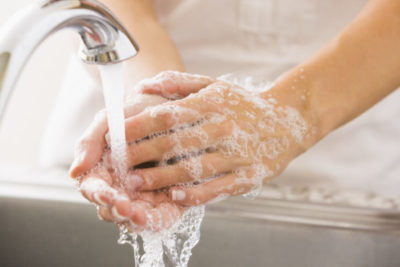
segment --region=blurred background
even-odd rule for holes
[[[0,171],[17,164],[17,167],[37,165],[43,137],[47,122],[56,103],[56,97],[59,92],[73,47],[73,44],[77,37],[73,32],[63,31],[55,34],[46,39],[34,53],[26,65],[8,104],[5,116],[0,125]],[[381,102],[375,109],[366,113],[360,118],[332,134],[317,145],[291,165],[280,178],[273,182],[277,187],[282,186],[286,189],[287,185],[300,187],[302,193],[305,189],[304,198],[310,199],[312,194],[308,193],[311,187],[321,186],[329,192],[334,188],[343,189],[360,192],[364,195],[371,192],[395,196],[398,200],[397,183],[397,177],[382,178],[365,181],[363,175],[363,169],[364,159],[369,155],[374,155],[374,147],[356,148],[351,142],[365,137],[359,129],[371,129],[386,119],[387,113],[380,111],[387,103]],[[31,0],[17,0],[4,2],[0,10],[0,27],[16,12],[32,2]],[[350,168],[336,168],[334,173],[329,171],[336,162],[345,167],[348,161],[356,167]],[[73,150],[73,146],[57,137],[54,144],[65,144],[65,149]],[[332,15],[328,22],[339,21],[336,15],[341,11],[339,7],[336,11],[332,10]],[[352,13],[361,8],[364,0],[357,0],[352,11],[347,13]],[[79,131],[70,127],[61,128],[56,125],[61,132]],[[388,99],[395,108],[397,103],[394,97]],[[53,146],[56,153],[51,153],[52,157],[60,151],[59,147]],[[75,88],[78,93],[82,93],[80,88],[67,86],[67,94],[70,87]],[[320,167],[318,168],[310,167],[310,162]],[[351,20],[349,14],[347,20]],[[346,23],[345,19],[340,23]],[[339,24],[335,28],[341,28]],[[81,122],[82,117],[78,117]],[[348,138],[353,135],[353,139]],[[347,143],[342,142],[347,139]],[[89,112],[85,109],[85,113]]]
[[[32,165],[37,163],[39,150],[43,134],[47,120],[52,109],[64,74],[72,46],[73,39],[75,35],[67,31],[63,31],[52,36],[43,43],[35,52],[26,66],[14,90],[7,108],[5,116],[0,125],[0,164],[17,164]],[[15,0],[13,1],[3,1],[0,9],[0,27],[16,12],[32,2],[31,0]]]
[[[306,187],[318,182],[308,178],[309,172],[301,177],[296,172],[288,174],[281,184],[270,184],[264,188],[260,198],[251,202],[240,197],[209,206],[202,230],[202,240],[195,250],[190,266],[337,266],[349,267],[384,266],[392,267],[400,266],[399,244],[400,218],[399,212],[400,199],[381,198],[358,189],[367,187],[369,183],[361,183],[349,188],[356,191],[335,191],[328,178],[322,188]],[[118,247],[116,241],[118,234],[113,225],[99,223],[93,208],[74,188],[64,169],[59,172],[34,172],[27,167],[27,175],[1,175],[2,171],[10,166],[24,167],[38,164],[39,154],[45,127],[56,102],[76,36],[66,30],[51,36],[34,53],[25,68],[9,101],[5,116],[0,125],[0,213],[3,217],[0,221],[0,266],[132,266],[132,253],[129,247]],[[20,0],[8,1],[2,0],[0,11],[0,27],[16,12],[32,2],[32,0]],[[301,186],[291,188],[284,183],[292,179]],[[382,189],[388,188],[397,193],[398,187],[381,184]],[[346,137],[346,132],[336,133],[336,138],[342,139],[341,134]]]

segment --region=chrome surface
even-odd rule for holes
[[[51,34],[62,29],[71,29],[79,34],[81,38],[80,58],[87,63],[100,64],[110,64],[120,62],[136,55],[138,51],[138,47],[134,39],[121,24],[104,5],[93,0],[47,0],[35,3],[18,13],[3,26],[0,30],[0,120],[5,109],[7,101],[16,82],[26,62],[37,46]],[[54,59],[54,64],[57,64],[57,59]]]

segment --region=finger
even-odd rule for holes
[[[128,162],[129,166],[135,166],[142,163],[152,161],[160,161],[165,160],[166,157],[180,156],[186,153],[189,148],[192,152],[195,147],[198,150],[205,149],[215,144],[220,138],[231,134],[232,130],[232,126],[230,122],[225,122],[221,124],[207,123],[183,129],[179,129],[170,134],[156,137],[136,143],[131,143],[128,147]]]
[[[131,203],[129,199],[124,197],[123,197],[115,200],[114,199],[113,205],[111,209],[113,217],[115,218],[116,222],[124,222],[129,221],[133,214],[133,212],[131,208]]]
[[[147,107],[154,106],[167,102],[169,100],[159,95],[155,95],[145,94],[136,93],[131,95],[127,97],[124,109],[125,118],[128,118],[137,114],[138,114],[147,108]]]
[[[232,157],[228,158],[220,153],[216,152],[217,153],[208,153],[195,157],[190,158],[180,161],[176,164],[144,169],[139,169],[134,171],[135,174],[142,178],[143,183],[141,185],[137,190],[155,190],[173,185],[187,183],[195,181],[200,181],[203,179],[215,176],[215,175],[230,172],[240,167],[248,166],[250,163],[249,161],[238,157]]]
[[[168,193],[164,191],[147,191],[149,192],[143,191],[138,191],[135,197],[135,199],[137,199],[141,201],[143,201],[153,206],[156,206],[164,202],[170,202],[170,200],[168,196]]]
[[[115,220],[110,209],[111,208],[101,206],[97,206],[97,214],[99,218],[100,219],[108,222],[112,222],[115,221]]]
[[[226,116],[222,113],[225,111],[220,105],[216,105],[209,101],[209,94],[213,93],[212,91],[201,94],[197,94],[187,98],[166,103],[153,107],[137,115],[125,120],[125,126],[127,142],[133,142],[142,140],[151,137],[165,134],[176,129],[182,128],[195,125],[204,120],[217,121],[225,120]]]
[[[147,218],[147,213],[152,209],[157,206],[161,203],[170,202],[168,195],[164,192],[138,192],[134,195],[135,199],[136,200],[130,201],[126,199],[121,199],[114,202],[113,216],[121,222],[129,219],[136,224],[143,226],[146,224]]]
[[[88,200],[100,205],[104,204],[100,202],[106,199],[100,199],[98,194],[101,193],[105,195],[115,194],[117,191],[110,186],[111,182],[111,178],[107,172],[102,172],[94,171],[94,172],[84,177],[80,182],[79,189],[84,197],[88,199]]]
[[[166,71],[162,72],[155,77],[151,79],[146,79],[139,83],[137,87],[138,90],[144,93],[151,94],[158,94],[170,99],[179,99],[188,96],[189,94],[198,92],[201,89],[206,87],[215,81],[215,79],[206,76],[194,74],[191,74],[173,71]]]
[[[112,187],[113,179],[109,172],[102,167],[99,167],[91,171],[91,173],[82,178],[80,182],[79,189],[84,197],[100,206],[108,206],[112,204],[117,199],[127,198],[126,194],[119,192],[114,188]]]
[[[131,221],[128,222],[124,224],[127,230],[131,233],[139,233],[144,231],[145,229],[145,227],[139,225],[134,223]]]
[[[75,151],[75,159],[71,166],[69,173],[71,177],[75,178],[81,175],[86,171],[92,168],[100,161],[106,142],[104,137],[108,129],[105,109],[97,113],[92,123],[89,127],[85,132],[80,140],[76,146]]]
[[[127,142],[132,142],[140,140],[146,137],[162,134],[164,134],[170,130],[195,123],[202,118],[201,114],[195,109],[182,106],[176,102],[174,103],[168,103],[157,106],[125,120],[125,126]]]
[[[94,194],[98,191],[105,191],[108,189],[109,185],[103,181],[104,180],[97,178],[91,177],[86,179],[80,184],[79,189],[81,193],[88,201],[93,202],[97,204],[98,200],[94,198]]]
[[[147,217],[146,215],[148,211],[154,208],[154,205],[151,204],[146,201],[140,200],[136,200],[131,203],[131,206],[132,214],[130,218],[132,223],[142,227],[145,227],[147,221]]]
[[[103,180],[95,178],[91,178],[84,181],[80,187],[81,194],[87,199],[92,202],[100,206],[110,206],[116,198],[121,197],[121,193],[116,190],[104,182]]]
[[[85,132],[83,136],[76,146],[76,153],[75,159],[70,169],[70,176],[74,178],[79,176],[95,166],[100,160],[106,144],[105,136],[108,130],[106,111],[102,110],[96,115],[94,120],[90,126]],[[139,94],[129,100],[124,109],[125,117],[130,117],[143,111],[146,107],[160,104],[168,101],[165,98],[158,96],[145,95]]]
[[[245,177],[242,177],[236,173],[231,173],[222,176],[211,181],[201,184],[188,187],[174,187],[170,188],[170,198],[177,203],[187,206],[192,206],[204,204],[211,201],[219,199],[224,199],[230,196],[234,196],[243,194],[248,192],[257,186],[257,184],[254,179],[250,179]],[[247,174],[249,177],[253,174]]]

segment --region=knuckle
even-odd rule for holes
[[[166,79],[170,79],[175,77],[178,76],[178,72],[170,70],[166,70],[168,71],[163,71],[159,73],[156,77],[157,78],[162,80]]]
[[[222,137],[227,136],[232,134],[233,130],[233,123],[230,121],[228,121],[224,123],[219,127],[217,127],[217,131],[216,133],[217,137]]]
[[[154,83],[152,79],[147,78],[140,81],[136,84],[133,90],[133,92],[138,93],[143,93]],[[133,95],[135,95],[134,93]]]
[[[159,123],[165,128],[167,128],[174,125],[176,121],[176,120],[172,113],[168,111],[164,112],[163,112],[159,114],[158,114],[156,119],[157,123]]]
[[[156,176],[158,175],[153,175],[153,171],[151,171],[143,169],[144,170],[137,170],[137,174],[143,179],[143,184],[141,185],[141,189],[144,190],[150,190],[154,189],[159,188],[160,184],[161,177]],[[155,179],[155,178],[159,178],[160,179]]]

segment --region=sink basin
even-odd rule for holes
[[[211,205],[207,209],[201,232],[201,240],[194,250],[188,266],[226,266],[233,267],[238,266],[321,267],[326,266],[361,267],[396,267],[400,266],[400,213],[392,210],[385,210],[316,204],[263,198],[252,200],[241,198],[235,198]],[[33,183],[0,180],[0,265],[5,267],[20,266],[40,267],[49,266],[98,266],[133,266],[133,254],[129,246],[116,244],[119,234],[114,224],[98,221],[95,208],[80,197],[73,187],[58,184],[48,185]]]

